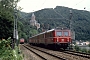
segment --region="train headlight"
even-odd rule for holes
[[[68,40],[67,40],[68,42],[70,41]]]
[[[62,42],[64,42],[64,39],[61,39]]]

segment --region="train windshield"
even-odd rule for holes
[[[62,32],[58,31],[56,32],[56,36],[62,36]]]
[[[62,32],[64,33],[64,36],[68,36],[70,34],[66,31]]]

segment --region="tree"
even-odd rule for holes
[[[16,8],[17,4],[17,2],[20,0],[1,0],[0,3],[0,9],[1,7],[0,12],[0,39],[4,38],[7,39],[9,37],[13,37],[13,28],[14,14],[14,8]]]

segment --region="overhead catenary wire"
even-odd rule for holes
[[[64,17],[64,16],[60,14],[56,11],[53,9],[55,13],[62,17],[63,19],[68,20],[70,19]],[[83,2],[85,0],[81,0],[81,1],[77,3],[74,5],[72,6],[74,7],[79,4]]]
[[[52,10],[57,14],[63,18],[46,18],[49,19],[62,19],[69,20],[69,19],[65,17],[61,14],[59,13],[54,9]],[[79,4],[83,2],[85,0],[81,0],[81,1],[77,3],[74,5],[72,6],[74,7]],[[44,0],[44,1],[40,7],[40,8],[45,4],[46,0]],[[36,6],[36,8],[37,8],[37,7]]]
[[[85,0],[81,0],[81,1],[72,6],[73,7],[74,7],[79,4],[83,2]]]
[[[45,4],[46,0],[44,0],[44,1],[40,6],[40,8]],[[38,4],[37,3],[36,8],[38,8]],[[33,11],[34,13],[34,10]]]
[[[53,9],[53,11],[64,19],[68,20],[68,19],[64,17],[64,16],[60,14],[56,11]]]
[[[46,0],[44,0],[44,1],[40,7],[40,8],[45,4]]]
[[[52,10],[57,14],[63,18],[47,18],[50,19],[62,19],[69,20],[69,19],[65,17],[61,14],[59,13],[54,9]],[[74,7],[79,4],[83,2],[85,0],[81,0],[81,1],[72,6],[73,7]],[[40,8],[45,4],[46,0],[44,0],[44,1],[40,7]],[[37,8],[37,7],[36,6],[36,8]]]

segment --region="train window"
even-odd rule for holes
[[[56,36],[62,36],[62,32],[58,31],[57,33],[56,31]]]
[[[66,30],[64,33],[64,36],[68,36],[69,34]]]

